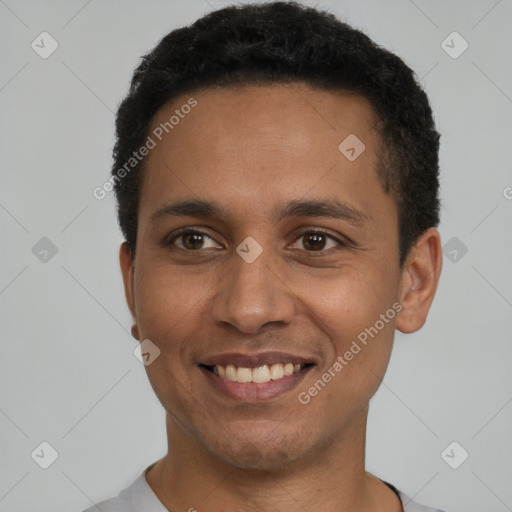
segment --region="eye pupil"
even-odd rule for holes
[[[200,249],[203,243],[202,237],[203,239],[203,235],[198,233],[184,233],[182,236],[183,245],[188,249]]]
[[[306,250],[313,252],[319,252],[324,250],[328,238],[331,238],[324,233],[316,231],[318,232],[307,232],[302,234],[303,246]],[[192,251],[201,249],[204,244],[204,239],[206,235],[200,232],[194,231],[186,231],[181,233],[177,238],[181,240],[182,247],[186,250]]]
[[[324,249],[326,241],[325,238],[326,238],[324,234],[316,233],[306,234],[305,237],[304,247],[309,248],[315,250]],[[309,242],[313,239],[313,243]]]

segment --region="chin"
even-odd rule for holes
[[[302,458],[309,451],[300,441],[296,432],[289,436],[275,435],[269,436],[268,432],[258,435],[248,435],[245,431],[242,437],[233,435],[223,436],[223,439],[215,438],[203,439],[203,443],[212,456],[230,466],[246,470],[267,471],[278,470],[290,465]]]
[[[210,446],[211,453],[225,464],[239,469],[259,471],[273,471],[282,469],[296,461],[296,455],[282,451],[277,454],[274,450],[271,454],[270,452],[258,449],[255,445],[249,446],[242,446],[237,449],[230,447],[226,450],[216,450]]]

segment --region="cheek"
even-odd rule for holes
[[[337,366],[333,370],[337,377],[338,387],[345,388],[342,394],[355,392],[362,389],[367,389],[366,395],[372,395],[378,387],[387,367],[392,348],[398,304],[393,302],[395,296],[393,286],[376,286],[377,280],[371,278],[368,273],[355,272],[350,272],[336,280],[331,280],[322,287],[323,293],[309,296],[307,306],[315,316],[313,320],[327,335],[331,343],[329,368],[337,362]]]
[[[341,345],[354,338],[367,327],[373,326],[381,314],[391,307],[393,294],[385,286],[379,285],[379,281],[376,276],[371,276],[371,269],[353,266],[331,271],[328,276],[321,278],[317,276],[309,276],[302,280],[300,292],[307,311],[314,315],[313,321],[317,323],[336,344],[340,343]]]
[[[159,354],[155,361],[146,367],[147,374],[155,392],[163,403],[173,402],[178,409],[177,400],[192,393],[190,377],[195,367],[191,353],[194,343],[188,343],[201,328],[202,312],[207,296],[208,287],[204,283],[204,277],[188,277],[166,265],[153,265],[150,269],[143,272],[137,282],[135,291],[136,299],[137,321],[141,340],[149,339],[159,349]]]
[[[201,301],[201,297],[205,292],[195,282],[193,277],[188,279],[179,271],[168,265],[152,265],[149,271],[142,271],[136,282],[135,291],[135,299],[138,325],[142,335],[150,338],[152,336],[163,341],[169,336],[173,336],[174,330],[178,330],[191,321]]]
[[[155,394],[166,410],[171,411],[174,419],[186,429],[185,412],[194,406],[189,397],[193,396],[193,388],[190,381],[190,375],[192,368],[191,358],[189,352],[191,344],[186,343],[197,328],[198,322],[198,313],[204,291],[198,290],[192,279],[188,280],[181,274],[175,271],[168,265],[152,265],[149,270],[143,271],[136,283],[135,293],[136,299],[137,322],[142,340],[147,339],[154,343],[159,351],[158,357],[145,368],[149,381]]]

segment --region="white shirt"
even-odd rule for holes
[[[153,463],[144,470],[137,478],[134,482],[120,492],[118,496],[99,503],[82,512],[98,512],[98,508],[102,512],[170,512],[163,505],[154,493],[145,478],[145,474],[156,463]],[[425,506],[416,503],[403,493],[387,482],[383,482],[397,493],[402,503],[405,512],[444,512],[438,509]]]

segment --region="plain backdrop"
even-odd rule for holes
[[[118,263],[118,247],[122,240],[117,224],[113,194],[97,201],[91,192],[109,177],[114,129],[114,114],[138,62],[166,33],[230,2],[210,0],[164,1],[0,1],[0,93],[1,153],[0,222],[1,227],[0,324],[2,338],[0,365],[0,512],[77,512],[117,493],[166,451],[164,412],[150,388],[143,365],[133,355],[137,343],[129,333],[131,322],[124,298]],[[441,147],[442,221],[440,229],[446,249],[440,285],[425,327],[411,336],[397,334],[391,364],[370,408],[367,450],[367,469],[392,483],[419,502],[437,506],[450,512],[504,512],[512,509],[512,346],[511,342],[512,296],[511,260],[512,252],[512,69],[510,65],[512,1],[343,0],[304,3],[329,9],[398,55],[414,70],[430,97],[442,143]],[[55,44],[43,32],[48,32],[59,46],[47,59],[39,55]],[[52,455],[54,449],[59,456],[47,470],[39,466]],[[44,36],[46,43],[31,47]]]

